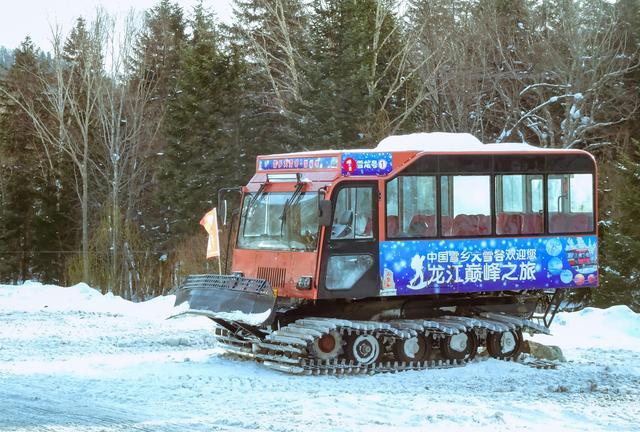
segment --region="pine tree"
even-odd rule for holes
[[[242,146],[241,152],[249,162],[240,161],[242,168],[251,170],[256,155],[262,153],[279,153],[300,150],[311,145],[304,141],[301,130],[307,126],[305,91],[309,88],[305,72],[305,64],[308,59],[308,36],[306,6],[302,0],[235,0],[235,22],[230,31],[231,46],[236,58],[246,62],[246,67],[241,67],[243,95],[241,99],[243,121],[239,123],[238,141]]]
[[[198,230],[197,220],[214,205],[216,190],[229,182],[237,180],[237,154],[239,150],[235,142],[238,127],[234,120],[239,116],[238,101],[238,72],[233,55],[223,51],[220,33],[211,14],[200,3],[195,7],[193,19],[189,21],[191,36],[184,47],[176,95],[168,102],[165,129],[167,140],[167,147],[164,153],[160,181],[162,205],[169,230],[168,235],[175,238]]]
[[[175,87],[178,75],[179,66],[185,39],[185,23],[182,9],[177,3],[173,3],[169,0],[160,0],[157,5],[145,12],[144,26],[137,40],[133,58],[130,59],[131,67],[135,74],[131,79],[144,82],[146,86],[152,88],[160,104],[175,94]]]
[[[10,50],[3,46],[0,46],[0,78],[5,74],[8,69],[12,66],[15,60],[15,55],[13,51],[14,50]]]
[[[600,224],[600,235],[601,239],[599,247],[600,271],[599,288],[592,290],[592,303],[599,307],[606,307],[617,304],[626,304],[640,311],[640,261],[639,257],[640,245],[640,179],[640,140],[633,140],[634,151],[628,156],[619,156],[622,161],[612,166],[601,167],[602,190],[607,192],[602,194],[603,198],[600,211],[602,220]]]
[[[400,44],[401,33],[389,2],[361,1],[313,1],[314,12],[312,26],[312,48],[308,71],[312,90],[307,98],[313,106],[311,110],[317,126],[312,128],[319,145],[362,146],[358,141],[373,144],[381,137],[380,129],[385,130],[384,119],[382,128],[378,124],[381,114],[391,119],[403,104],[401,92],[397,92],[388,99],[390,81],[397,70],[393,59],[401,49]],[[383,17],[380,22],[376,22],[376,17]]]
[[[150,156],[140,162],[147,166],[139,173],[146,178],[137,184],[134,189],[130,190],[128,202],[126,206],[127,219],[132,220],[143,229],[143,234],[150,241],[157,244],[167,239],[165,233],[169,231],[168,219],[163,220],[163,210],[157,211],[161,206],[161,192],[158,181],[161,159],[150,155],[163,155],[168,144],[163,129],[168,102],[177,96],[176,87],[186,38],[185,31],[186,24],[181,6],[168,0],[160,0],[154,7],[146,11],[143,27],[136,41],[132,56],[129,60],[129,88],[144,88],[152,101],[145,111],[145,117],[142,121],[145,125],[147,138],[144,152]]]
[[[638,228],[640,220],[640,145],[640,114],[637,112],[625,125],[624,132],[618,135],[618,147],[604,153],[600,159],[600,237],[599,257],[600,279],[600,286],[592,291],[591,299],[594,306],[605,307],[625,303],[640,312],[640,232]],[[617,4],[622,21],[621,31],[627,31],[629,36],[626,55],[634,57],[640,34],[640,4],[633,0],[624,0]],[[635,92],[640,91],[640,67],[628,73],[627,78],[635,88]],[[629,145],[623,145],[629,140]]]
[[[0,145],[2,182],[0,197],[2,204],[0,211],[0,279],[14,281],[36,278],[46,281],[59,282],[64,278],[64,254],[57,252],[71,246],[69,239],[73,234],[64,202],[69,196],[63,196],[61,179],[56,176],[56,150],[46,149],[36,134],[32,121],[20,106],[6,97],[0,112]],[[41,62],[39,52],[28,37],[15,52],[15,62],[9,70],[6,79],[2,84],[4,90],[21,99],[38,100],[43,89],[38,77],[46,76],[46,65]],[[39,115],[47,116],[43,108]]]

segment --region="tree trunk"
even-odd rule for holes
[[[84,158],[81,169],[82,185],[82,200],[81,204],[82,212],[82,276],[85,283],[90,283],[89,258],[89,244],[88,223],[89,219],[88,210],[88,174],[87,170],[88,156],[88,143],[85,142]]]
[[[121,295],[123,286],[118,277],[118,249],[119,229],[120,219],[118,201],[118,184],[119,180],[118,176],[117,161],[114,160],[112,174],[113,175],[111,196],[112,200],[111,204],[112,208],[111,215],[111,282],[111,291],[115,293],[116,288]]]

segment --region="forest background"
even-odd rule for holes
[[[70,34],[54,28],[50,47],[36,47],[28,36],[16,51],[0,47],[0,283],[17,283],[31,279],[60,284],[84,281],[105,291],[139,300],[166,293],[187,274],[208,268],[204,255],[206,236],[197,222],[216,202],[216,189],[246,183],[255,169],[255,155],[329,148],[370,148],[387,135],[435,131],[471,133],[484,142],[525,141],[541,147],[586,149],[599,160],[600,287],[579,298],[582,303],[603,306],[624,303],[640,311],[640,3],[636,0],[235,0],[233,22],[222,25],[202,2],[189,11],[168,0],[162,0],[138,17],[131,15],[122,25],[100,9],[93,17],[79,17]]]

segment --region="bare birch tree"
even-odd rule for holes
[[[303,88],[308,84],[301,69],[303,58],[294,39],[294,34],[301,31],[300,24],[292,21],[292,6],[284,0],[266,0],[258,2],[264,10],[264,21],[260,26],[252,27],[241,27],[244,37],[249,43],[251,50],[250,54],[270,83],[276,110],[288,116],[295,115],[291,110],[291,102],[301,102]],[[302,8],[302,2],[298,2],[296,6]]]
[[[65,105],[67,117],[75,127],[71,128],[67,127],[70,138],[62,148],[72,159],[78,168],[81,181],[81,195],[80,200],[82,215],[82,256],[83,280],[88,281],[90,277],[89,270],[89,194],[91,169],[96,165],[91,155],[92,134],[99,101],[102,78],[102,51],[106,35],[106,15],[99,11],[91,24],[86,39],[80,39],[79,53],[81,58],[71,64],[71,70],[66,75],[66,79],[57,84],[61,87],[66,87],[68,96]],[[78,132],[79,137],[75,136],[74,129]],[[65,64],[59,62],[61,67]],[[61,49],[57,48],[58,54]]]
[[[75,187],[81,209],[82,243],[82,278],[86,281],[90,281],[89,248],[89,224],[90,176],[94,164],[91,153],[91,133],[98,100],[102,65],[101,50],[104,34],[104,16],[99,13],[86,34],[86,38],[80,38],[78,48],[82,55],[82,61],[70,62],[64,59],[64,44],[63,35],[59,26],[52,30],[52,44],[53,58],[51,62],[52,79],[47,73],[36,77],[42,87],[42,99],[27,98],[4,91],[6,96],[21,107],[30,118],[43,145],[44,150],[51,165],[51,149],[56,149],[68,157],[78,175]]]
[[[370,103],[367,109],[367,125],[362,125],[366,134],[376,139],[399,131],[417,110],[433,93],[432,78],[441,72],[446,45],[442,44],[429,52],[419,51],[420,32],[407,31],[403,22],[399,19],[401,14],[396,3],[385,0],[376,0],[372,27],[369,36],[368,56],[366,86]],[[305,56],[299,51],[301,30],[292,18],[290,8],[284,0],[259,2],[265,13],[265,22],[259,27],[243,27],[244,37],[250,42],[252,59],[256,61],[270,84],[277,110],[288,116],[296,116],[292,109],[292,103],[305,103],[305,90],[309,85],[304,72]],[[303,7],[301,2],[298,7]]]
[[[553,29],[543,15],[534,15],[530,27],[532,51],[536,53],[537,64],[530,58],[531,68],[524,74],[513,62],[504,61],[512,83],[518,83],[514,93],[504,91],[505,86],[496,81],[496,88],[500,90],[502,99],[510,105],[511,109],[505,116],[503,129],[497,141],[511,140],[514,134],[521,139],[532,137],[543,146],[571,148],[580,147],[590,150],[612,144],[612,138],[615,134],[615,127],[630,119],[638,110],[640,98],[637,92],[631,91],[626,83],[631,72],[640,66],[637,48],[629,46],[629,35],[623,27],[615,6],[606,2],[595,0],[582,2],[566,2],[558,12],[559,16]],[[501,55],[506,56],[507,47],[501,47]]]
[[[477,46],[478,40],[471,20],[465,19],[464,10],[457,9],[452,1],[412,0],[404,16],[408,34],[416,39],[408,58],[411,63],[419,66],[416,72],[417,85],[422,86],[424,97],[420,98],[415,108],[416,113],[414,122],[416,129],[427,131],[435,130],[451,132],[466,131],[481,136],[483,123],[481,113],[476,104],[482,97],[484,89],[481,81],[471,78],[475,70],[484,65],[472,50],[464,49],[468,40],[473,40]]]
[[[371,37],[371,47],[372,53],[371,62],[368,66],[369,72],[367,86],[370,100],[374,100],[378,103],[369,117],[384,119],[378,126],[375,135],[378,139],[391,134],[396,134],[427,100],[434,98],[440,89],[437,83],[437,77],[443,74],[448,54],[449,43],[447,35],[443,35],[438,45],[425,46],[421,43],[427,27],[427,22],[417,22],[414,27],[406,25],[400,7],[403,2],[391,2],[383,0],[377,0],[374,22]],[[391,47],[391,55],[382,57],[379,53]],[[391,105],[396,109],[389,111]],[[397,101],[403,101],[399,105]]]
[[[159,122],[149,122],[148,113],[154,93],[154,85],[146,85],[142,81],[130,80],[130,59],[137,31],[135,15],[131,14],[126,17],[123,29],[117,29],[113,18],[108,19],[108,28],[104,54],[108,67],[101,83],[97,107],[97,129],[99,133],[99,148],[106,166],[97,170],[107,186],[110,268],[108,282],[110,290],[121,292],[130,299],[132,293],[129,281],[138,279],[137,266],[126,229],[131,223],[127,207],[129,203],[136,200],[138,191],[143,187],[148,167],[145,162],[151,150],[149,137],[157,134]],[[129,196],[133,192],[135,196]]]

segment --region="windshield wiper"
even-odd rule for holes
[[[306,183],[300,182],[296,184],[296,188],[293,193],[291,197],[285,202],[281,216],[280,215],[281,221],[281,236],[282,234],[284,225],[286,221],[287,215],[289,208],[297,203],[302,195],[301,191]]]
[[[263,194],[266,187],[267,182],[263,183],[262,183],[260,187],[256,193],[251,199],[246,208],[243,216],[246,216],[249,212],[254,206],[258,200]]]

